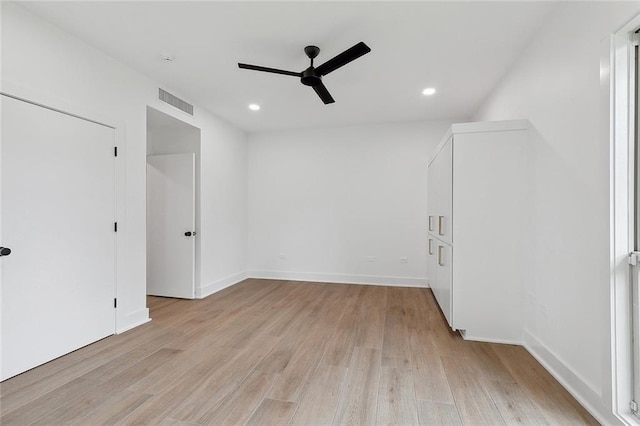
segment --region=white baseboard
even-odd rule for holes
[[[582,406],[602,424],[611,425],[618,424],[622,424],[619,418],[614,415],[611,408],[602,398],[600,394],[577,373],[550,350],[536,337],[528,330],[524,330],[524,347]]]
[[[377,285],[401,287],[413,287],[428,288],[427,278],[400,277],[378,276],[354,275],[311,273],[284,271],[248,271],[248,278],[287,280],[312,282],[333,283],[353,284],[368,285]]]
[[[196,298],[202,299],[208,296],[240,282],[247,278],[247,272],[240,272],[222,279],[217,280],[199,288],[196,288]]]
[[[119,334],[134,328],[150,321],[149,312],[149,308],[145,308],[125,315],[117,320],[117,325],[116,334]]]
[[[473,341],[490,343],[505,344],[523,346],[523,341],[515,339],[514,340],[508,339],[501,339],[489,338],[481,336],[476,336],[472,335],[468,332],[460,332],[463,339],[466,340]]]

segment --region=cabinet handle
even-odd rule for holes
[[[438,216],[438,234],[440,235],[444,235],[443,228],[444,228],[443,224],[444,220],[444,216]]]
[[[430,239],[428,241],[428,251],[429,255],[433,255],[433,250],[432,245],[433,241],[434,240]]]
[[[443,259],[442,252],[443,246],[439,245],[438,248],[438,265],[441,266],[445,266],[442,259]]]
[[[433,216],[429,216],[428,219],[428,227],[429,231],[433,231]]]

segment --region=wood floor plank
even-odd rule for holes
[[[113,425],[125,418],[151,398],[151,394],[141,394],[126,390],[115,393],[95,406],[83,411],[82,414],[74,418],[70,424],[79,426],[88,425]],[[57,423],[61,418],[54,417],[53,423]]]
[[[169,416],[175,409],[181,403],[189,396],[189,392],[193,383],[180,382],[179,384],[154,395],[130,414],[120,421],[116,422],[117,425],[151,425],[158,424],[169,417]],[[194,383],[199,383],[198,378],[194,378]]]
[[[297,409],[291,423],[293,425],[330,425],[333,421],[339,400],[340,395],[343,388],[347,371],[347,368],[337,366],[321,364],[315,372],[306,391],[300,401]]]
[[[520,386],[516,383],[500,381],[488,381],[484,383],[489,393],[496,405],[506,424],[511,425],[521,424],[532,425],[549,425],[545,418],[537,408],[526,395]]]
[[[293,415],[297,404],[289,401],[283,401],[268,399],[264,399],[253,415],[246,424],[260,426],[268,425],[272,426],[287,425]]]
[[[312,329],[306,339],[301,343],[285,368],[279,375],[268,395],[270,399],[298,402],[305,390],[310,378],[315,372],[324,354],[328,332],[321,330]]]
[[[372,349],[356,347],[349,365],[349,369],[334,421],[334,424],[374,424],[376,419],[378,387],[379,383],[381,359],[381,351]]]
[[[156,338],[137,347],[92,370],[83,376],[84,378],[101,381],[106,381],[124,371],[146,358],[152,353],[164,347],[172,342],[182,336],[182,334],[167,329],[167,332],[157,336]]]
[[[158,394],[168,388],[175,387],[188,379],[195,383],[208,377],[216,366],[220,365],[230,358],[237,352],[235,349],[226,347],[219,347],[207,341],[205,345],[193,347],[178,354],[166,363],[165,368],[156,370],[150,373],[145,377],[130,385],[128,389],[141,393]]]
[[[428,401],[422,401],[418,400],[417,402],[419,425],[432,426],[438,425],[441,426],[462,426],[463,424],[461,420],[457,409],[455,405],[445,404]]]
[[[216,425],[225,424],[242,424],[246,423],[261,402],[272,385],[277,375],[273,373],[268,373],[254,370],[230,393],[221,402],[218,406],[212,407],[208,410],[198,419],[196,423],[201,424],[212,424]]]
[[[450,385],[460,416],[464,424],[501,425],[505,424],[493,401],[483,386],[481,380],[480,373],[474,369],[465,357],[443,357],[443,363],[448,381]]]
[[[417,399],[448,404],[454,404],[453,397],[440,355],[435,344],[428,333],[417,329],[410,330],[410,338],[412,377],[415,389],[415,395]]]
[[[160,426],[201,426],[196,423],[194,423],[186,422],[169,418],[165,418],[164,420],[157,425]]]
[[[217,406],[248,374],[252,372],[274,345],[275,336],[263,336],[256,340],[255,344],[248,346],[220,364],[215,369],[197,388],[193,389],[187,400],[182,403],[169,417],[190,422],[198,422],[201,418],[206,417],[211,407]]]
[[[378,397],[376,423],[378,425],[414,425],[418,424],[417,412],[413,380],[410,370],[394,368],[383,367],[381,371]]]
[[[382,356],[382,366],[387,367],[406,368],[410,368],[409,324],[403,294],[401,288],[389,288],[387,292],[387,305],[385,318],[383,347]]]
[[[510,382],[515,382],[515,380],[509,371],[492,348],[495,344],[480,342],[464,342],[470,349],[473,355],[469,356],[470,362],[474,363],[476,369],[480,371],[485,380],[494,380]]]
[[[79,378],[71,381],[60,386],[54,390],[42,395],[17,409],[12,411],[5,411],[3,406],[2,416],[0,418],[0,424],[5,425],[23,425],[30,424],[50,413],[69,400],[77,398],[77,395],[83,395],[99,383],[85,379]]]
[[[357,330],[354,326],[338,325],[329,341],[327,342],[325,350],[325,356],[323,360],[323,364],[338,366],[345,366],[349,365],[355,345],[355,339],[357,334]]]
[[[386,314],[387,294],[387,288],[376,286],[366,286],[362,295],[362,299],[357,305],[358,309],[357,328],[354,344],[356,346],[381,350],[383,348],[384,334],[384,326]]]

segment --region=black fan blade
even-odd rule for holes
[[[314,90],[322,100],[323,101],[325,105],[326,104],[334,103],[335,101],[322,82],[321,81],[318,85],[312,86]]]
[[[322,76],[326,75],[371,51],[371,49],[363,42],[359,42],[359,43],[339,54],[316,68],[316,72]]]
[[[295,72],[277,69],[265,67],[246,64],[238,63],[239,68],[253,70],[273,73],[294,76],[299,77],[303,76],[301,72]]]

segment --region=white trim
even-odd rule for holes
[[[348,284],[371,285],[379,285],[395,287],[409,287],[428,288],[427,278],[401,277],[379,276],[352,275],[340,274],[313,273],[286,271],[248,271],[249,278],[303,281],[310,282],[333,283]]]
[[[437,146],[428,164],[431,164],[441,150],[446,144],[453,134],[477,133],[490,132],[523,131],[530,129],[530,122],[526,119],[517,119],[513,120],[488,121],[484,122],[474,122],[456,123],[452,124],[444,136],[442,140]]]
[[[240,272],[235,274],[219,280],[214,281],[204,286],[196,288],[196,298],[201,299],[211,295],[240,282],[247,279],[247,272]]]
[[[151,321],[151,319],[149,316],[149,308],[145,308],[140,310],[130,313],[124,316],[119,323],[122,322],[124,325],[120,327],[116,330],[116,334],[120,334],[134,328],[144,324]]]
[[[459,330],[461,337],[465,340],[490,343],[503,344],[523,346],[523,342],[520,340],[497,339],[478,336],[474,336],[469,333],[465,330]]]
[[[633,164],[634,158],[632,132],[633,97],[630,91],[632,82],[632,54],[630,32],[640,26],[640,14],[603,43],[604,47],[601,55],[602,133],[603,141],[610,145],[610,314],[611,322],[610,335],[606,336],[611,343],[611,349],[606,361],[610,363],[605,371],[611,372],[606,378],[602,399],[605,404],[610,403],[612,413],[617,417],[617,421],[633,425],[629,404],[632,398],[632,381],[629,372],[633,371],[631,340],[632,327],[631,315],[628,304],[631,299],[630,272],[627,257],[633,246],[633,186]]]
[[[530,127],[529,121],[525,119],[514,120],[488,121],[480,122],[454,123],[451,127],[451,132],[460,134],[465,133],[501,132],[507,131],[528,130]]]
[[[113,116],[97,110],[90,108],[80,103],[74,102],[42,90],[17,83],[4,79],[0,80],[0,91],[10,96],[51,109],[105,126],[115,128],[122,127],[123,123]]]

